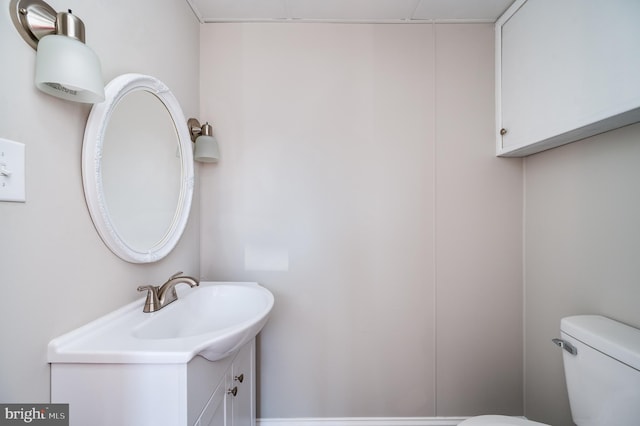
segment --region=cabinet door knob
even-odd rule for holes
[[[237,386],[233,388],[228,390],[227,393],[228,394],[230,394],[234,396],[234,398],[237,394],[238,390]]]
[[[237,382],[243,383],[244,378],[244,374],[240,374],[239,376],[235,376],[234,379],[234,381],[239,381]]]
[[[499,134],[503,136],[507,133],[507,129],[503,128],[502,128],[499,133],[501,133]]]

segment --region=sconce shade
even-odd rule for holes
[[[50,95],[71,101],[87,103],[97,103],[105,100],[104,89],[104,84],[101,71],[101,64],[96,54],[87,46],[79,40],[63,35],[46,35],[38,42],[37,49],[35,83],[38,89]]]
[[[192,141],[195,143],[194,152],[194,160],[199,162],[210,163],[217,163],[220,157],[218,142],[213,135],[213,128],[207,121],[203,126],[196,118],[190,118],[187,122]]]
[[[201,135],[196,138],[195,144],[194,159],[199,162],[212,163],[218,162],[220,156],[218,144],[217,140],[213,136]]]

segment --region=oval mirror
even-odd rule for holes
[[[83,186],[90,215],[101,238],[110,249],[121,258],[132,263],[147,263],[159,260],[168,255],[178,242],[186,226],[192,201],[194,178],[192,145],[185,119],[177,99],[161,81],[153,77],[139,74],[125,74],[114,79],[105,88],[106,101],[94,105],[89,116],[84,136],[82,160]]]

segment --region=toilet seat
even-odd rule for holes
[[[462,422],[457,426],[550,426],[545,424],[524,419],[513,417],[497,415],[484,415],[471,418]]]

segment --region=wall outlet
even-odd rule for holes
[[[25,144],[0,138],[0,201],[22,202],[26,202],[25,191]]]

